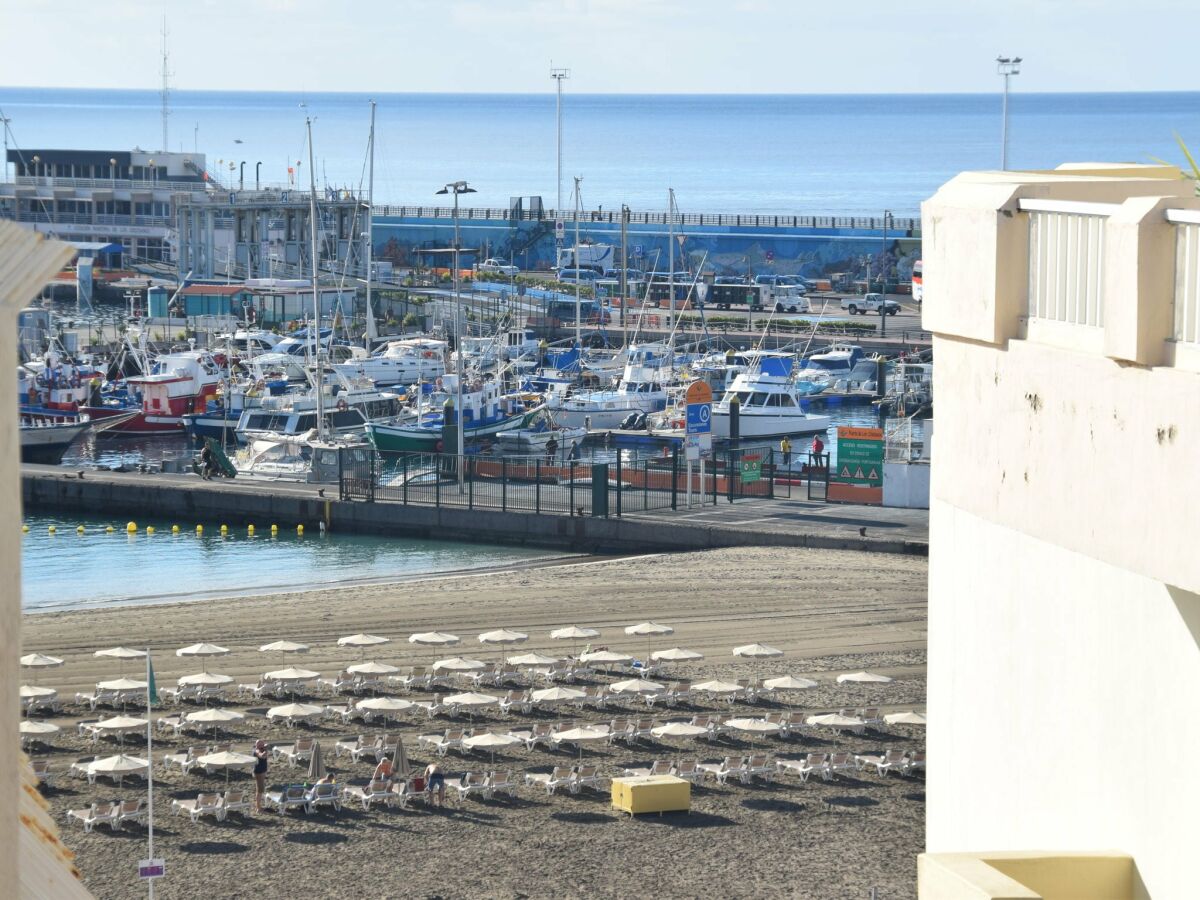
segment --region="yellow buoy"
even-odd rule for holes
[[[50,525],[48,529],[49,534],[55,534],[56,532],[56,526],[54,525]]]
[[[136,522],[131,521],[127,523],[126,529],[127,533],[133,534],[137,532],[138,528]]]
[[[272,524],[270,529],[272,534],[272,535],[276,535],[278,532],[278,525],[276,524]]]
[[[296,530],[298,535],[304,535],[304,528],[303,524],[298,524]]]
[[[114,533],[115,530],[113,526],[109,525],[105,528],[106,533],[110,534]]]
[[[23,533],[29,533],[29,529],[30,530],[28,525],[23,525],[22,528]]]
[[[155,529],[154,526],[147,526],[144,532],[148,535],[151,535],[155,533]]]
[[[202,535],[203,533],[203,525],[199,524],[196,527],[196,534],[198,535]]]
[[[172,526],[172,534],[176,534],[180,533],[180,528],[177,524]]]
[[[228,526],[223,523],[220,527],[220,532],[222,535],[226,535],[228,531]]]
[[[81,534],[80,535],[84,534],[86,530],[84,526],[80,525],[78,525],[76,530],[77,534]]]
[[[249,524],[247,529],[248,535],[253,536],[255,533],[255,527],[253,524]]]

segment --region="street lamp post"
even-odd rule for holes
[[[562,84],[563,80],[570,77],[570,68],[556,68],[552,67],[550,72],[551,76],[556,82],[557,155],[557,176],[556,213],[561,219],[562,201]]]
[[[456,468],[460,491],[463,485],[464,427],[465,420],[463,409],[463,384],[465,364],[465,356],[461,341],[461,307],[459,293],[460,268],[459,263],[460,242],[459,233],[459,194],[476,192],[463,180],[447,184],[435,193],[439,195],[453,194],[453,212],[454,234],[453,257],[453,291],[455,303],[455,346],[458,357],[456,368],[456,388],[457,450],[458,460]]]
[[[262,161],[256,162],[255,173],[256,191],[260,191],[260,173]]]
[[[1008,114],[1010,78],[1020,73],[1021,57],[996,57],[997,73],[1004,78],[1002,117],[1002,143],[1001,170],[1008,170]]]
[[[887,279],[890,269],[889,259],[887,251],[887,232],[890,218],[892,214],[890,210],[885,210],[883,217],[883,254],[881,278],[881,293],[883,300],[880,308],[881,324],[881,336],[886,336],[887,304]]]

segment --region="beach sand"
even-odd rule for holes
[[[705,653],[703,661],[676,665],[677,678],[688,680],[793,674],[815,677],[819,687],[778,699],[733,707],[748,715],[793,708],[817,713],[844,707],[924,708],[926,559],[878,554],[746,548],[698,553],[603,560],[331,590],[25,616],[23,650],[65,657],[65,667],[40,671],[37,683],[59,689],[63,700],[121,672],[119,661],[92,657],[93,650],[118,645],[151,648],[159,686],[201,669],[202,662],[175,657],[174,649],[203,640],[232,649],[207,667],[248,683],[265,671],[295,664],[330,675],[361,657],[407,666],[455,654],[489,660],[530,649],[565,656],[570,643],[548,639],[550,629],[572,623],[602,629],[600,644],[643,658],[647,639],[624,636],[623,626],[650,619],[676,628],[651,648],[684,647]],[[610,809],[606,794],[554,795],[522,787],[516,799],[449,801],[444,811],[345,808],[341,814],[266,813],[241,821],[191,823],[168,815],[169,800],[224,786],[224,777],[156,769],[156,854],[167,858],[168,876],[156,886],[160,898],[223,897],[615,897],[652,893],[664,897],[866,897],[874,886],[880,899],[915,897],[915,857],[923,848],[924,778],[864,774],[827,783],[783,776],[774,784],[706,786],[692,791],[692,812],[629,820]],[[62,826],[96,897],[143,897],[134,869],[145,853],[144,828],[84,835],[78,826]],[[32,754],[50,760],[59,774],[47,796],[60,823],[68,809],[140,792],[65,777],[70,761],[94,750],[72,723],[98,715],[70,704],[59,714],[38,716],[65,726],[49,748]],[[251,714],[225,737],[243,752],[258,736],[277,744],[310,734],[322,740],[328,765],[342,783],[365,783],[374,764],[333,758],[333,741],[348,734],[378,732],[379,727],[333,723],[287,731],[254,714],[279,701],[231,701],[228,706]],[[797,739],[759,738],[753,748],[793,757],[839,749],[863,754],[893,747],[924,749],[923,729],[887,726],[860,736],[817,730]],[[609,772],[658,758],[718,759],[750,752],[751,743],[734,737],[723,741],[590,745],[583,755]],[[501,730],[530,721],[604,721],[627,710],[645,714],[645,703],[629,701],[615,710],[476,716],[473,725]],[[574,750],[502,750],[495,765],[521,775],[574,761]],[[407,714],[398,727],[414,766],[430,760],[415,739],[455,723]],[[530,641],[504,652],[477,642],[478,633],[502,626],[529,633]],[[462,644],[442,651],[408,644],[408,634],[435,629],[461,635]],[[362,652],[335,646],[337,637],[361,631],[391,637],[394,642]],[[731,647],[758,641],[780,648],[786,655],[754,663],[731,656]],[[836,685],[835,674],[864,668],[896,677],[890,685]],[[303,657],[258,653],[257,646],[284,638],[312,645]],[[452,777],[489,762],[487,755],[449,756],[442,766]],[[154,756],[205,743],[201,738],[156,736]],[[678,719],[718,707],[706,702],[651,712],[657,719]],[[275,764],[267,778],[272,785],[303,780],[303,771]],[[124,673],[140,678],[137,660]],[[142,738],[125,742],[144,753]],[[102,756],[116,744],[101,740]],[[601,673],[591,683],[615,680]]]

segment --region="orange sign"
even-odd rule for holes
[[[687,404],[706,404],[712,402],[712,391],[710,386],[706,382],[700,381],[694,381],[688,387],[686,392],[685,399]]]
[[[838,426],[837,431],[837,435],[839,439],[855,440],[864,440],[883,441],[883,429],[846,426]]]

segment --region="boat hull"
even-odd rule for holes
[[[58,465],[69,448],[91,426],[85,421],[80,423],[31,426],[24,426],[20,429],[21,455],[22,462]]]
[[[442,449],[443,431],[441,426],[391,425],[368,423],[366,430],[368,439],[378,452],[386,453],[423,452],[453,452],[448,448]],[[504,432],[527,427],[541,410],[540,408],[510,418],[473,427],[469,426],[464,430],[464,441],[469,442],[491,437]]]
[[[831,425],[831,420],[828,416],[808,415],[783,415],[764,413],[752,413],[742,409],[739,418],[739,433],[741,439],[782,437],[786,435],[801,435],[825,433]],[[730,416],[728,411],[722,411],[714,406],[711,421],[712,434],[715,439],[728,439],[730,435]]]

